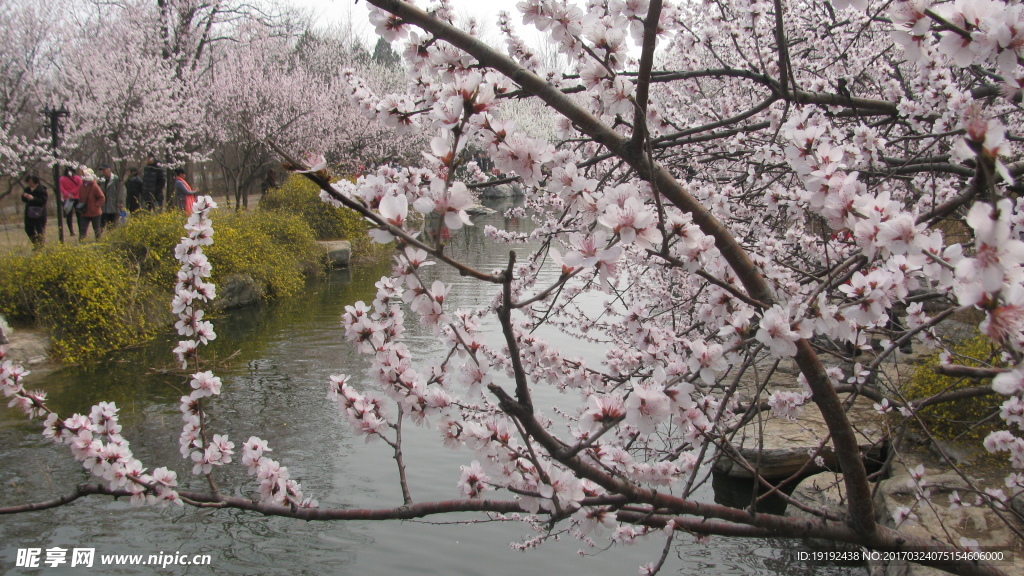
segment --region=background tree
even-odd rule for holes
[[[0,50],[0,174],[15,176],[8,187],[0,192],[0,198],[9,194],[17,185],[19,174],[26,170],[39,168],[38,162],[49,156],[45,136],[40,131],[42,121],[39,110],[49,102],[47,77],[53,71],[58,45],[51,33],[55,29],[60,31],[60,23],[54,20],[42,4],[29,1],[3,0],[0,4],[0,16],[9,32]]]

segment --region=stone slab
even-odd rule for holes
[[[815,473],[824,470],[838,470],[838,463],[829,441],[822,451],[823,466],[811,462],[811,454],[828,435],[827,427],[820,413],[813,403],[809,402],[802,409],[799,419],[794,421],[764,411],[760,422],[755,420],[738,431],[733,440],[732,444],[738,454],[752,466],[759,466],[760,475],[769,480],[786,478],[798,472],[806,465],[805,473]],[[873,408],[873,402],[863,397],[859,397],[848,412],[848,416],[856,429],[858,442],[865,458],[880,463],[884,460],[888,440],[885,436],[882,418]],[[715,470],[740,479],[753,476],[746,468],[723,453],[715,463]],[[846,400],[849,395],[840,395],[841,399]]]
[[[341,240],[339,241],[321,241],[317,242],[326,250],[329,265],[333,268],[340,268],[349,266],[351,255],[351,243],[348,241]]]

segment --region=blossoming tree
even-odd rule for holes
[[[360,113],[358,106],[347,98],[348,78],[342,71],[357,69],[361,76],[374,83],[396,85],[402,80],[400,71],[370,62],[336,34],[308,31],[293,35],[257,23],[235,33],[236,43],[214,50],[208,101],[204,106],[211,159],[221,168],[237,206],[248,206],[248,191],[278,158],[267,142],[292,150],[314,148],[324,152],[333,165],[354,173],[358,167],[383,159],[408,159],[417,153],[418,138],[393,139],[384,126]]]
[[[46,98],[46,77],[52,70],[51,60],[58,48],[48,36],[46,26],[55,24],[45,16],[45,7],[36,2],[17,2],[5,0],[0,3],[0,16],[10,29],[6,41],[0,49],[0,174],[18,174],[30,168],[36,168],[35,164],[49,155],[44,134],[39,133],[40,123],[39,108],[49,103]],[[10,192],[5,191],[0,197]]]
[[[328,391],[355,430],[393,449],[402,488],[400,505],[381,509],[320,510],[255,436],[242,445],[242,460],[260,483],[252,498],[227,497],[217,488],[216,469],[230,462],[236,445],[206,427],[205,412],[221,381],[198,365],[198,348],[214,334],[197,306],[213,295],[201,247],[211,239],[206,204],[200,205],[177,255],[183,264],[175,307],[184,339],[175,352],[195,373],[183,405],[182,453],[208,481],[209,491],[176,491],[177,478],[160,469],[148,472],[122,448],[113,406],[98,406],[90,416],[46,417],[46,434],[67,445],[104,484],[80,486],[74,494],[131,494],[137,500],[231,507],[305,519],[401,519],[464,511],[521,515],[540,530],[531,547],[552,536],[555,525],[593,543],[603,527],[618,541],[663,533],[666,553],[641,570],[656,573],[675,539],[692,535],[815,537],[881,550],[941,552],[920,560],[958,574],[1000,574],[1002,568],[953,555],[974,544],[964,539],[924,539],[904,531],[918,507],[963,506],[932,501],[925,469],[912,471],[916,504],[879,519],[850,407],[855,396],[867,397],[888,417],[912,422],[927,405],[981,395],[1002,394],[1001,429],[986,437],[985,449],[1010,455],[1004,486],[971,486],[971,500],[994,511],[1021,537],[1006,502],[1024,488],[1024,355],[1022,208],[1015,185],[1021,116],[1016,103],[1021,87],[1021,5],[990,0],[869,2],[747,1],[673,5],[659,0],[591,1],[585,9],[557,0],[524,0],[523,21],[543,31],[571,65],[570,73],[539,75],[531,70],[535,58],[506,25],[507,52],[488,47],[458,25],[446,3],[424,11],[400,0],[371,0],[371,20],[386,40],[404,40],[410,90],[380,97],[353,75],[350,92],[361,108],[401,134],[421,130],[433,136],[422,167],[383,167],[353,183],[330,184],[321,159],[289,160],[322,187],[324,200],[354,208],[376,225],[373,237],[398,249],[393,277],[380,279],[376,300],[349,306],[343,318],[345,336],[372,361],[367,379],[334,376]],[[693,496],[714,458],[732,460],[772,493],[757,458],[746,458],[734,445],[735,432],[768,412],[798,420],[818,411],[828,432],[807,460],[833,453],[846,491],[842,510],[824,510],[787,497],[813,519],[787,518],[705,502]],[[444,240],[473,223],[466,211],[484,175],[471,171],[471,182],[456,180],[460,151],[469,144],[487,150],[499,170],[520,180],[539,226],[528,238],[491,228],[488,237],[511,246],[506,267],[480,271],[454,259]],[[944,347],[942,325],[970,315],[996,351],[986,368],[963,366],[948,357],[939,370],[979,380],[977,387],[908,399],[886,371],[904,345]],[[407,480],[401,445],[411,423],[449,446],[470,448],[454,501],[416,502]],[[501,107],[511,97],[534,97],[562,116],[560,146],[522,135]],[[451,266],[493,292],[492,304],[480,310],[451,309],[444,283],[425,279],[430,264]],[[448,348],[442,360],[424,367],[402,339],[408,310]],[[598,363],[550,346],[540,335],[546,327],[563,330],[604,351]],[[46,414],[45,399],[24,389],[18,367],[4,365],[5,393],[29,413]],[[772,390],[772,372],[790,361],[799,373],[800,391]],[[444,234],[417,234],[409,212],[436,218]],[[538,388],[563,391],[567,401],[554,408],[536,402]],[[486,341],[480,324],[490,319],[500,326],[501,342]],[[942,232],[963,229],[961,243]]]

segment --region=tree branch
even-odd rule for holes
[[[631,145],[638,149],[647,137],[647,129],[646,116],[653,63],[662,4],[662,0],[651,0],[648,13],[644,23],[644,31],[642,52],[640,60],[636,90],[635,103],[636,108],[634,118]]]
[[[727,228],[702,205],[660,164],[649,164],[641,150],[633,149],[624,138],[543,79],[472,36],[400,0],[367,0],[372,4],[390,12],[405,21],[420,27],[476,58],[482,65],[499,71],[570,120],[583,132],[630,165],[640,177],[649,182],[679,209],[692,215],[693,222],[706,234],[713,238],[718,249],[753,299],[769,304],[776,302],[766,280]],[[814,399],[832,435],[838,460],[843,470],[849,500],[848,507],[853,528],[868,537],[875,533],[874,507],[867,476],[853,429],[824,369],[808,341],[797,341],[796,362],[806,377]],[[543,443],[548,450],[558,450],[558,442]],[[539,425],[528,431],[548,434]],[[594,472],[583,465],[577,473]],[[846,99],[836,96],[836,105],[842,105]],[[612,485],[619,486],[620,481],[612,481]]]

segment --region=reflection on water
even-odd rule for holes
[[[18,548],[95,548],[98,554],[211,554],[213,567],[93,567],[97,574],[448,574],[492,576],[546,573],[599,575],[635,574],[638,566],[655,558],[664,544],[658,537],[579,558],[580,543],[568,538],[526,553],[514,552],[506,544],[533,536],[523,524],[495,522],[443,525],[427,522],[311,523],[234,511],[142,508],[96,496],[57,509],[0,518],[0,573],[22,573],[14,567]],[[268,440],[275,456],[324,507],[384,507],[402,504],[393,461],[381,447],[352,437],[333,403],[325,399],[329,375],[343,371],[359,382],[368,364],[344,342],[338,320],[345,305],[374,297],[374,282],[389,271],[390,263],[384,263],[335,273],[310,285],[305,295],[286,302],[235,312],[216,319],[218,337],[204,354],[224,381],[223,395],[212,407],[212,428],[229,434],[237,446],[252,434]],[[167,464],[197,491],[205,488],[180,457],[177,441],[181,425],[178,400],[189,385],[172,363],[173,334],[145,346],[119,352],[91,366],[66,368],[41,378],[29,377],[28,386],[48,391],[51,406],[63,416],[86,411],[99,400],[114,401],[121,408],[123,431],[137,457],[150,469]],[[63,448],[54,448],[39,435],[39,427],[8,408],[0,408],[0,505],[46,500],[69,492],[76,483],[92,480]],[[667,568],[681,573],[750,574],[863,574],[861,569],[804,566],[792,561],[793,543],[715,538],[701,546],[686,535]],[[459,466],[473,460],[470,452],[441,449],[432,430],[408,428],[405,451],[413,497],[419,501],[456,498]],[[483,224],[528,231],[529,220],[511,220],[499,215],[475,219],[476,225],[456,235],[449,244],[453,255],[484,271],[506,266],[509,246],[492,244],[482,236]],[[429,271],[451,285],[448,300],[462,307],[484,306],[492,300],[495,289],[480,286],[439,265]],[[239,463],[217,470],[223,487],[237,496],[250,496],[256,488]],[[407,322],[410,349],[419,358],[429,358],[440,349],[411,316]],[[555,391],[541,389],[535,398],[539,405],[560,399]],[[85,568],[45,568],[45,574],[82,574]],[[484,324],[492,340],[498,336],[494,324]],[[577,341],[551,341],[570,350]],[[709,487],[699,497],[713,499]]]

